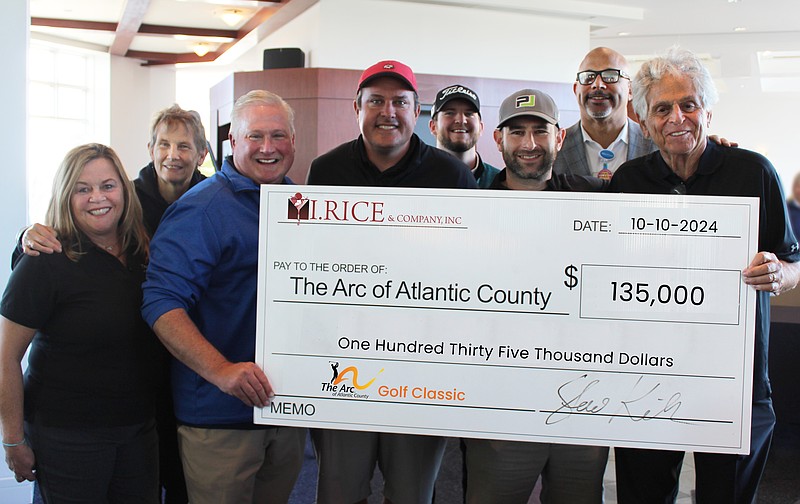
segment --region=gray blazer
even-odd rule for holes
[[[558,154],[554,163],[553,172],[557,174],[563,173],[568,174],[591,176],[584,146],[582,133],[579,121],[566,130],[566,136],[562,148]],[[658,149],[651,140],[644,138],[639,124],[628,118],[628,150],[627,157],[628,161],[645,155]]]

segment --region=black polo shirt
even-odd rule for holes
[[[26,421],[37,421],[52,427],[92,427],[132,425],[143,422],[153,415],[154,386],[157,339],[141,317],[142,291],[145,269],[142,259],[129,255],[127,267],[110,254],[87,242],[84,248],[87,252],[75,263],[61,253],[22,257],[12,272],[0,305],[0,313],[13,322],[37,330],[32,342],[28,368],[24,378],[24,416]]]
[[[313,185],[354,186],[443,188],[477,188],[475,178],[469,169],[460,161],[446,152],[427,145],[415,134],[411,137],[409,150],[396,165],[382,172],[368,159],[362,136],[354,140],[341,145],[315,159],[310,166],[307,183]]]
[[[706,148],[700,159],[698,169],[688,180],[682,181],[667,165],[658,151],[625,163],[615,172],[610,185],[610,191],[630,193],[706,195],[760,197],[758,250],[775,253],[781,260],[792,262],[800,260],[797,241],[791,229],[784,200],[782,185],[774,168],[768,160],[759,154],[746,150],[721,146],[708,141]],[[769,397],[771,391],[767,374],[767,359],[769,328],[769,293],[759,291],[756,310],[753,398],[757,400]]]
[[[592,177],[568,174],[557,174],[553,173],[550,179],[546,181],[546,186],[544,190],[551,191],[586,192],[600,192],[606,190],[608,185],[608,181],[596,177]],[[488,189],[506,189],[507,168],[503,168],[495,177]]]

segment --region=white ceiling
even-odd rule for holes
[[[768,41],[776,40],[774,50],[800,61],[800,23],[795,0],[605,0],[394,0],[402,2],[412,2],[504,11],[511,15],[523,12],[585,20],[590,23],[592,45],[631,46],[630,40],[638,41],[635,47],[655,38],[692,39],[692,50],[699,52],[713,52],[707,48],[697,46],[707,42],[710,46],[719,38],[747,45],[749,40],[757,43],[758,51],[768,50]],[[143,20],[145,24],[229,30],[240,29],[249,16],[265,6],[265,2],[241,0],[150,0]],[[128,2],[140,0],[29,0],[31,17],[112,22],[119,21]],[[203,40],[215,46],[230,39],[158,35],[133,37],[130,50],[175,53],[190,53],[192,44]],[[33,26],[31,30],[34,36],[73,40],[108,48],[114,41],[114,32]],[[219,18],[223,10],[236,8],[246,16],[237,26],[229,27]]]

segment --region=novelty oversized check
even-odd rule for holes
[[[326,428],[564,443],[740,453],[749,452],[755,292],[744,284],[740,273],[756,252],[758,205],[756,198],[740,198],[498,191],[262,186],[256,360],[266,371],[277,394],[270,406],[253,411],[256,423]]]

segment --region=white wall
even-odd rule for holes
[[[3,216],[0,220],[0,268],[0,285],[5,286],[10,272],[10,254],[13,241],[18,231],[24,227],[27,221],[26,208],[26,169],[27,107],[27,60],[29,21],[28,6],[27,2],[12,2],[4,7],[4,15],[0,17],[0,58],[4,64],[5,71],[0,83],[0,95],[4,96],[3,118],[4,122],[3,133],[0,137],[0,149],[3,153],[3,182],[0,186],[0,199],[3,203]],[[42,148],[46,148],[47,142],[44,135]]]
[[[182,66],[176,73],[176,102],[184,109],[197,111],[200,115],[206,132],[206,136],[210,139],[211,114],[210,109],[210,89],[235,71],[231,65],[212,65],[192,64]]]
[[[175,68],[171,66],[162,66],[142,67],[141,61],[112,55],[110,64],[111,72],[110,101],[111,127],[110,144],[116,151],[130,176],[134,177],[142,167],[149,162],[147,147],[150,122],[155,112],[171,105],[176,102]]]
[[[240,62],[248,66],[250,70],[261,70],[263,62],[263,50],[271,48],[298,47],[305,53],[305,67],[329,67],[330,65],[320,63],[318,56],[318,51],[322,44],[321,37],[324,24],[321,20],[322,12],[322,5],[325,4],[325,0],[320,1],[298,15],[290,22],[272,33],[259,43],[254,50],[250,51],[240,58]]]
[[[26,207],[26,169],[27,107],[27,55],[29,27],[28,2],[5,2],[0,20],[0,59],[4,62],[5,73],[0,82],[0,95],[4,96],[3,119],[6,125],[0,138],[0,149],[4,156],[3,182],[0,186],[0,200],[3,206],[0,222],[0,285],[4,289],[10,273],[10,254],[16,234],[27,222]],[[0,502],[7,504],[27,504],[31,502],[32,488],[29,483],[18,484],[4,462],[0,466]],[[48,147],[45,134],[42,147]]]
[[[406,63],[419,73],[426,73],[561,82],[569,82],[589,45],[589,26],[587,22],[524,14],[501,13],[485,9],[408,3],[391,0],[321,0],[298,16],[289,24],[269,35],[243,57],[251,66],[250,70],[260,70],[263,48],[300,47],[306,54],[306,66],[332,68],[362,69],[382,59],[395,59]]]

